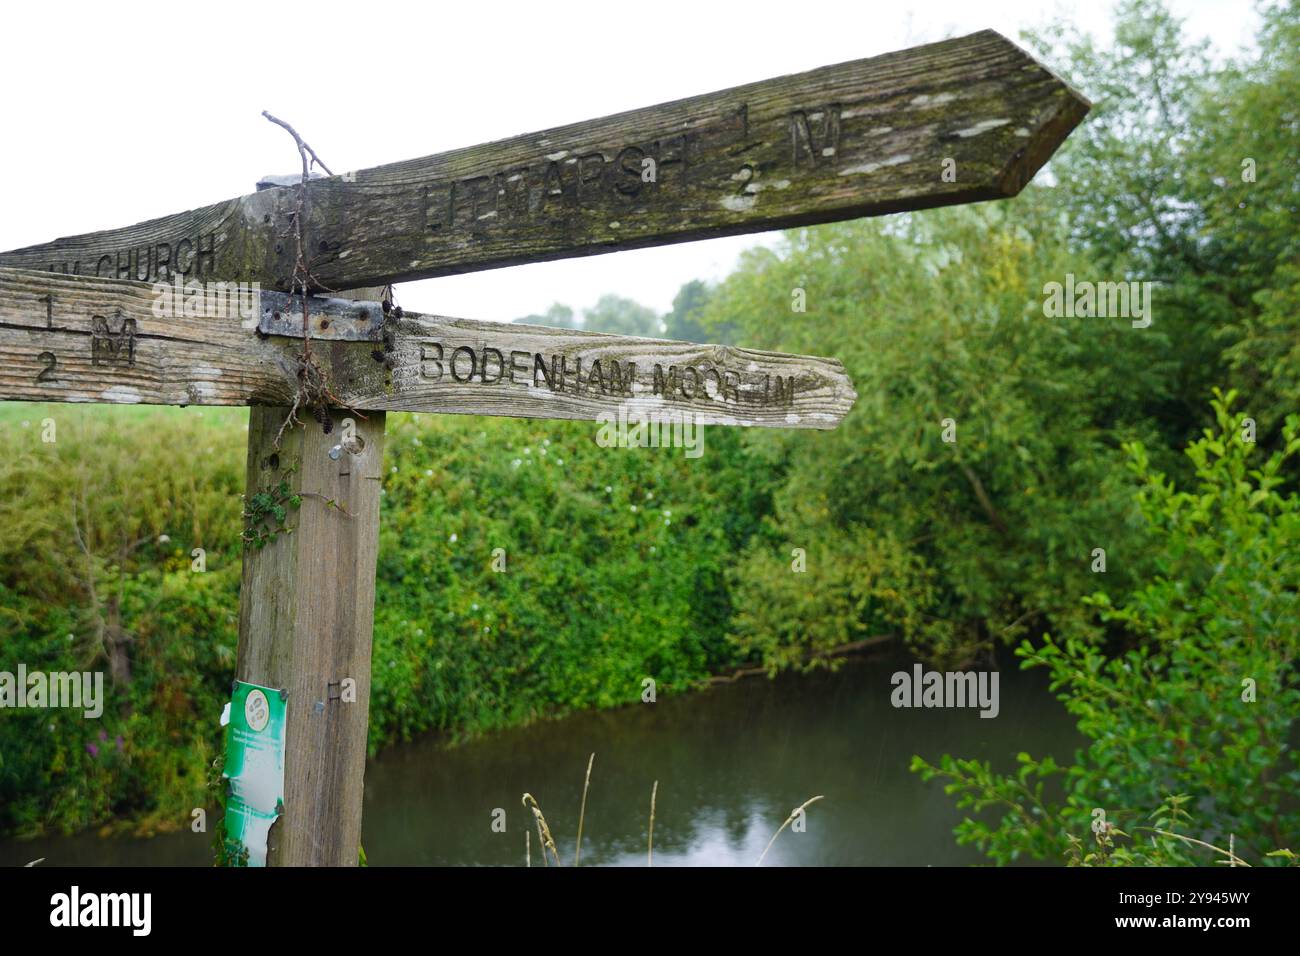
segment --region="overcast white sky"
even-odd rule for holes
[[[1019,31],[1059,16],[1108,39],[1110,4],[1003,0],[842,0],[591,2],[583,1],[474,3],[316,2],[20,3],[5,3],[0,64],[4,141],[0,141],[0,250],[128,224],[249,193],[261,174],[294,172],[298,163],[291,139],[259,116],[263,108],[292,122],[336,173],[403,160],[990,28],[1018,41]],[[402,284],[398,300],[413,310],[508,321],[560,301],[582,310],[611,290],[664,312],[685,280],[725,276],[740,249],[763,239],[754,236],[697,242]],[[1257,20],[1250,0],[1171,0],[1193,35],[1210,37],[1223,55],[1249,43]]]

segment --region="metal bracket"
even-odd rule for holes
[[[309,296],[307,302],[310,337],[317,340],[334,341],[381,342],[384,320],[380,303],[332,298]],[[260,295],[260,315],[258,329],[260,334],[299,338],[303,337],[302,296],[263,291]]]

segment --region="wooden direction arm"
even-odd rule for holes
[[[992,30],[541,132],[315,181],[310,185],[308,223],[313,272],[324,288],[348,289],[546,260],[1007,197],[1017,194],[1087,112],[1088,101],[1017,46]],[[273,189],[129,227],[74,237],[0,254],[0,265],[151,281],[181,274],[190,279],[259,281],[266,289],[284,289],[293,271],[293,243],[285,239],[296,190]]]
[[[696,424],[832,429],[852,407],[857,395],[838,360],[737,348],[415,314],[384,314],[380,303],[311,299],[312,351],[329,370],[333,393],[353,409],[425,411],[530,418],[595,420],[607,414],[686,416]],[[258,326],[277,312],[300,317],[300,307],[284,296],[269,294],[255,307],[251,290],[245,298],[246,316],[238,315],[239,289],[229,292],[221,315],[191,314],[216,302],[165,295],[164,285],[0,268],[0,400],[217,405],[289,405],[293,402],[302,337],[259,332]],[[362,341],[347,324],[378,325],[376,341]]]

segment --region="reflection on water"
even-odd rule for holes
[[[658,779],[654,834],[654,865],[752,865],[791,810],[813,795],[825,795],[807,811],[806,832],[782,832],[764,865],[960,865],[985,861],[975,850],[956,846],[950,830],[962,816],[937,783],[926,785],[906,768],[915,752],[933,761],[946,752],[993,761],[995,769],[1011,770],[1018,750],[1067,759],[1081,742],[1063,708],[1048,694],[1043,674],[1004,668],[1000,675],[1001,712],[996,719],[980,719],[977,710],[894,709],[890,703],[890,674],[912,664],[903,659],[851,661],[838,673],[747,679],[699,693],[497,733],[451,749],[431,738],[389,749],[367,766],[363,842],[371,865],[523,865],[525,827],[532,829],[532,863],[541,865],[531,814],[519,804],[523,792],[535,795],[558,843],[562,864],[571,864],[587,756],[596,753],[584,825],[583,864],[644,866],[651,786]],[[92,835],[0,845],[0,863],[12,865],[45,855],[47,864],[208,865],[210,835],[185,833],[148,840],[100,840]],[[495,808],[505,809],[506,833],[492,832]]]

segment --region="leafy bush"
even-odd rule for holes
[[[592,424],[394,415],[389,418],[375,617],[370,735],[373,747],[431,729],[458,736],[580,709],[639,701],[646,676],[655,679],[657,693],[671,693],[739,662],[725,637],[732,605],[726,570],[769,506],[768,477],[749,462],[736,434],[709,429],[702,459],[685,459],[680,448],[611,450],[596,446]],[[233,675],[237,642],[246,411],[8,406],[0,409],[7,446],[16,450],[0,467],[0,670],[105,671],[107,706],[98,721],[69,710],[6,710],[0,720],[0,832],[72,831],[116,819],[146,830],[187,824],[191,808],[210,802],[204,783],[223,742],[218,720]],[[37,424],[49,416],[57,423],[57,442],[43,443]],[[206,571],[191,571],[191,550],[206,549]],[[493,569],[496,548],[504,549],[504,573]]]
[[[11,454],[0,460],[0,667],[13,673],[21,661],[31,671],[103,671],[105,712],[93,721],[70,709],[6,710],[0,720],[0,832],[73,831],[115,818],[136,820],[142,827],[175,826],[206,801],[205,768],[219,749],[218,719],[234,668],[239,577],[238,495],[242,487],[243,431],[228,412],[161,413],[138,409],[88,410],[67,406],[7,408],[3,427]],[[192,549],[205,548],[206,572],[192,572]],[[53,419],[56,442],[42,443],[40,421]]]
[[[1234,842],[1239,856],[1257,859],[1300,842],[1300,761],[1290,743],[1300,706],[1295,666],[1300,653],[1300,496],[1282,493],[1284,461],[1300,452],[1300,416],[1289,415],[1284,430],[1285,446],[1252,469],[1257,445],[1243,439],[1242,415],[1233,413],[1234,392],[1213,400],[1217,425],[1186,450],[1197,475],[1194,491],[1181,491],[1151,466],[1144,447],[1128,447],[1143,513],[1162,545],[1155,577],[1120,604],[1101,591],[1087,601],[1102,620],[1120,626],[1128,647],[1112,657],[1087,634],[1020,644],[1022,667],[1047,667],[1054,690],[1092,743],[1067,766],[1021,753],[1015,776],[993,774],[987,763],[944,756],[938,767],[914,757],[913,766],[926,780],[940,777],[962,807],[976,811],[997,807],[1006,811],[995,825],[968,816],[956,830],[959,842],[973,844],[1002,864],[1025,854],[1042,858],[1065,857],[1101,809],[1107,822],[1129,831],[1157,808],[1169,823],[1187,820],[1169,808],[1188,803],[1199,840],[1222,847]],[[1043,784],[1057,778],[1067,789],[1063,805],[1046,799]],[[1189,851],[1169,848],[1170,862]]]
[[[764,472],[748,463],[737,437],[723,429],[707,429],[702,459],[686,459],[680,449],[604,449],[595,444],[591,424],[393,416],[388,428],[373,666],[372,741],[376,744],[432,728],[460,734],[590,707],[607,707],[641,700],[643,678],[653,677],[659,692],[678,690],[736,662],[735,652],[724,640],[731,606],[725,571],[768,507]]]
[[[792,232],[779,250],[758,249],[715,291],[702,315],[715,326],[741,327],[737,339],[753,346],[799,352],[830,352],[843,360],[860,397],[846,420],[833,433],[758,433],[745,436],[755,455],[783,475],[772,515],[733,573],[741,610],[732,633],[739,649],[776,668],[800,657],[791,641],[813,652],[869,634],[894,633],[925,657],[960,661],[1078,614],[1078,600],[1091,588],[1090,555],[1101,539],[1129,559],[1115,565],[1113,576],[1130,581],[1140,567],[1134,510],[1121,491],[1123,441],[1156,435],[1143,396],[1158,389],[1165,366],[1148,360],[1127,320],[1045,318],[1042,286],[1082,267],[1045,204],[1051,196],[1030,190],[1010,208],[988,206],[934,211],[884,222],[873,220]],[[808,552],[808,574],[790,574],[790,551],[799,546]],[[791,289],[807,289],[807,313],[791,315]],[[948,420],[956,440],[944,440]]]

